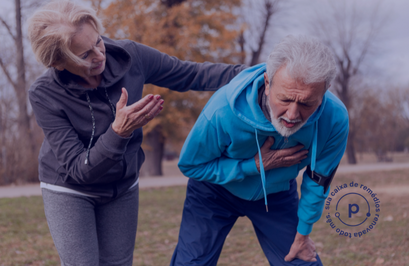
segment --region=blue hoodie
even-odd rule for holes
[[[185,176],[199,180],[221,185],[237,197],[247,200],[254,201],[264,198],[269,194],[289,190],[289,181],[297,177],[300,170],[309,165],[312,171],[328,177],[338,165],[345,151],[348,133],[348,113],[342,102],[329,91],[325,93],[321,104],[308,120],[304,126],[288,138],[281,136],[263,114],[258,102],[258,90],[264,83],[263,75],[266,70],[266,64],[260,64],[243,71],[226,85],[215,93],[204,108],[183,146],[178,166]],[[313,224],[321,217],[325,200],[330,189],[324,195],[324,188],[313,181],[304,172],[298,211],[299,221],[297,231],[303,235],[307,235],[311,232]],[[265,171],[261,164],[259,172],[253,159],[269,136],[273,136],[275,141],[271,149],[281,149],[288,148],[301,144],[309,150],[308,157],[299,164],[288,167],[277,168]]]

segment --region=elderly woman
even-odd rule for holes
[[[138,214],[138,174],[145,157],[141,148],[142,128],[161,112],[164,101],[160,95],[148,95],[141,99],[144,84],[149,83],[178,91],[197,90],[215,90],[225,84],[244,68],[243,67],[223,64],[197,63],[182,61],[141,44],[127,40],[114,40],[101,36],[103,28],[94,10],[68,1],[54,1],[42,7],[29,20],[29,36],[36,59],[49,69],[33,83],[29,91],[29,97],[39,126],[43,129],[45,137],[39,156],[39,172],[47,221],[56,247],[63,265],[132,265]]]

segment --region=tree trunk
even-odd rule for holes
[[[145,155],[145,162],[141,169],[141,176],[163,176],[162,167],[162,162],[164,151],[165,138],[163,134],[162,127],[158,124],[156,127],[144,136],[144,145],[147,147],[144,149]]]
[[[13,141],[17,141],[10,146],[6,147],[6,152],[2,151],[2,157],[5,153],[7,157],[7,168],[5,171],[9,179],[13,179],[17,182],[24,182],[37,180],[37,164],[36,155],[37,147],[31,126],[31,118],[28,113],[27,100],[27,94],[26,67],[24,57],[24,51],[22,27],[21,0],[14,0],[15,8],[15,30],[13,33],[13,28],[4,20],[0,17],[0,21],[7,31],[14,43],[16,50],[14,54],[15,62],[14,68],[8,66],[0,57],[0,66],[13,89],[16,96],[14,104],[17,104],[18,112],[16,127]]]
[[[355,148],[354,142],[355,140],[355,134],[350,130],[348,137],[347,146],[346,148],[348,161],[349,164],[357,164]]]
[[[17,79],[15,89],[18,101],[19,113],[19,121],[20,133],[22,133],[22,137],[27,143],[27,147],[32,155],[35,153],[36,147],[34,139],[32,135],[30,124],[30,117],[27,110],[26,71],[25,67],[24,52],[21,17],[21,5],[20,0],[15,0],[16,24],[16,37],[15,41],[17,52],[16,57],[17,75]]]
[[[351,102],[350,100],[351,98],[349,85],[350,77],[347,70],[343,69],[343,64],[341,63],[338,65],[340,66],[342,71],[341,70],[342,75],[336,78],[336,82],[339,84],[340,88],[337,92],[340,99],[344,104],[349,114],[351,107]],[[357,164],[356,154],[355,147],[355,133],[353,130],[351,124],[350,126],[348,138],[346,150],[349,165],[350,164]]]
[[[276,6],[278,1],[269,2],[271,1],[265,1],[264,5],[265,15],[264,19],[263,28],[261,32],[260,33],[259,41],[258,42],[257,49],[252,51],[252,56],[250,64],[250,66],[253,66],[259,63],[259,59],[264,45],[265,43],[265,39],[268,27],[269,27],[269,22],[272,16],[275,12],[275,4]]]

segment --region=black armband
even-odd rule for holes
[[[312,172],[309,165],[308,164],[306,171],[307,175],[316,183],[324,187],[324,194],[325,194],[329,187],[335,175],[337,169],[339,165],[335,168],[329,176],[324,176],[315,172]]]

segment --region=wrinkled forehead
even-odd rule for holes
[[[291,100],[295,100],[300,102],[307,103],[321,101],[324,94],[326,90],[324,81],[320,82],[309,83],[305,83],[304,79],[296,78],[289,74],[289,73],[285,67],[279,69],[273,78],[273,82],[270,89],[272,89],[274,93],[282,99]]]

